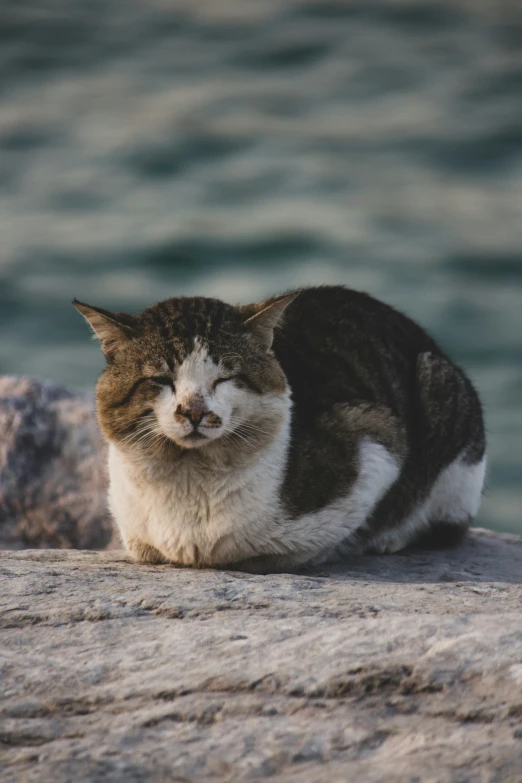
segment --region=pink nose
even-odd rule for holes
[[[179,416],[186,418],[190,420],[194,427],[198,426],[208,411],[199,407],[189,408],[191,407],[183,407],[181,404],[177,406],[175,413]]]

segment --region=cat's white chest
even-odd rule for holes
[[[249,467],[226,473],[200,473],[183,464],[170,474],[152,482],[139,478],[133,468],[112,445],[109,451],[110,489],[109,494],[110,507],[125,543],[135,538],[156,549],[169,559],[184,565],[224,563],[253,556],[265,545],[270,528],[280,514],[279,495],[284,457],[279,449]]]

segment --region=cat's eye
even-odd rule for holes
[[[230,377],[225,377],[219,378],[214,382],[213,386],[214,390],[218,387],[217,386],[223,383],[234,380],[234,376],[228,376]]]
[[[174,392],[175,388],[172,378],[165,376],[154,376],[146,379],[159,386],[169,386]]]

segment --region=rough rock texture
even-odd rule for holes
[[[91,400],[86,396],[54,384],[21,377],[0,377],[0,548],[16,549],[29,547],[84,548],[101,549],[110,544],[112,533],[112,524],[106,509],[105,448],[98,430]]]
[[[462,547],[452,551],[365,558],[321,571],[266,576],[134,565],[121,553],[30,551],[2,553],[0,764],[2,781],[241,781],[268,777],[277,782],[416,781],[521,781],[522,764],[522,539],[476,530]]]

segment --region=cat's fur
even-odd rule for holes
[[[389,306],[366,295],[339,286],[307,289],[238,308],[210,298],[174,298],[154,305],[137,316],[111,312],[74,301],[100,340],[108,363],[97,384],[97,407],[101,429],[109,442],[110,506],[127,549],[139,561],[205,566],[233,565],[259,571],[301,566],[363,551],[392,552],[421,541],[442,545],[459,538],[479,510],[485,467],[485,441],[481,405],[469,380],[418,325]]]

